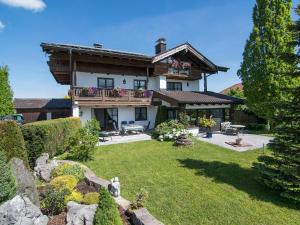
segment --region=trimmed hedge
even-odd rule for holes
[[[22,130],[25,141],[29,159],[29,162],[32,168],[34,167],[35,161],[42,153],[47,153],[51,156],[64,153],[65,151],[66,144],[70,136],[71,136],[81,127],[80,118],[64,118],[42,121],[35,122],[26,124],[22,126]]]
[[[101,187],[99,194],[99,202],[94,218],[93,224],[96,225],[121,225],[123,224],[118,210],[115,202],[106,189],[102,188]]]
[[[8,162],[11,158],[15,157],[23,160],[24,164],[29,168],[28,158],[22,133],[19,125],[14,121],[0,121],[0,149],[2,149],[5,153]]]

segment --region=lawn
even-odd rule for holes
[[[102,146],[97,150],[94,160],[86,163],[98,176],[109,179],[117,175],[120,179],[122,196],[132,201],[140,188],[144,188],[150,193],[146,206],[152,214],[164,223],[172,225],[225,224],[236,225],[251,224],[267,225],[274,224],[299,224],[300,218],[300,211],[295,206],[276,197],[275,194],[266,189],[255,180],[256,173],[250,166],[261,152],[259,150],[239,153],[209,144],[197,141],[193,147],[186,149],[173,147],[172,143],[152,141],[136,142],[136,143]]]

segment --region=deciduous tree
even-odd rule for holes
[[[253,10],[253,21],[254,25],[249,38],[246,43],[243,55],[243,61],[237,75],[241,77],[244,87],[244,93],[247,100],[247,104],[250,110],[260,117],[270,121],[276,113],[275,103],[288,97],[285,93],[281,91],[284,88],[292,87],[299,84],[299,80],[282,75],[294,70],[294,66],[284,61],[280,60],[282,53],[293,53],[294,47],[287,44],[292,41],[292,35],[289,29],[292,23],[290,14],[291,12],[292,0],[257,0]]]

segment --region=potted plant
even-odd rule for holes
[[[144,89],[142,88],[137,88],[139,89],[135,90],[135,97],[140,98],[144,96]]]
[[[119,87],[117,87],[113,89],[111,93],[112,95],[112,97],[123,97],[125,94],[125,90]]]
[[[199,123],[202,127],[206,128],[207,132],[207,138],[212,138],[212,133],[211,128],[216,125],[215,119],[214,121],[211,115],[209,118],[205,118],[207,117],[205,116],[199,119]]]

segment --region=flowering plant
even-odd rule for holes
[[[142,88],[137,88],[139,89],[135,90],[135,94],[134,92],[135,97],[138,97],[139,98],[144,96],[144,89]]]
[[[215,119],[214,121],[211,115],[209,118],[206,118],[206,116],[203,116],[203,117],[199,119],[199,123],[202,127],[206,128],[210,131],[212,127],[216,125]]]
[[[119,87],[117,87],[113,89],[111,93],[113,97],[124,97],[126,93],[126,90],[123,89]]]

